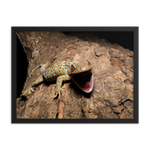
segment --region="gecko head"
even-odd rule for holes
[[[93,87],[93,78],[94,80],[92,70],[92,64],[87,60],[83,60],[85,61],[80,62],[82,61],[78,62],[74,62],[73,66],[72,64],[71,67],[71,71],[72,79],[77,86],[82,90],[87,93],[90,93],[92,91]]]

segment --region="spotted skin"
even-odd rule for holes
[[[31,75],[36,69],[40,68],[41,75],[39,76],[37,80],[32,83],[28,89],[24,91],[22,95],[26,95],[26,93],[30,94],[35,91],[34,90],[33,87],[37,85],[45,80],[47,81],[51,81],[56,80],[56,84],[55,95],[54,94],[53,98],[57,97],[57,95],[58,95],[60,99],[60,91],[64,88],[61,88],[63,80],[64,81],[66,81],[71,79],[71,75],[87,71],[93,68],[92,67],[91,63],[88,60],[85,60],[81,62],[75,61],[77,62],[70,62],[64,61],[56,63],[47,69],[46,70],[45,65],[41,64],[37,66],[37,67],[33,69],[29,76],[30,78],[31,76]]]

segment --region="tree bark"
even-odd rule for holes
[[[93,91],[89,94],[82,92],[72,81],[63,83],[64,88],[65,86],[66,92],[61,93],[61,100],[51,98],[56,85],[55,82],[49,82],[51,83],[44,82],[36,86],[35,92],[27,96],[25,100],[20,96],[17,100],[17,118],[42,118],[46,119],[50,118],[57,119],[61,118],[66,119],[96,118],[105,119],[115,118],[128,119],[128,118],[133,119],[133,105],[134,101],[133,96],[133,85],[134,81],[133,76],[133,52],[128,49],[125,49],[119,45],[115,44],[112,44],[104,39],[100,39],[96,36],[91,33],[73,33],[66,35],[60,32],[17,32],[17,36],[18,36],[22,44],[28,60],[27,77],[26,81],[24,85],[23,91],[27,89],[30,85],[33,82],[37,79],[40,74],[40,70],[35,70],[30,79],[29,78],[29,74],[34,68],[40,64],[44,64],[48,67],[58,62],[63,61],[89,60],[93,64],[94,82],[94,87]]]

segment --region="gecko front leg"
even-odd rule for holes
[[[58,77],[57,78],[56,87],[55,91],[55,95],[51,97],[53,98],[57,97],[57,94],[59,99],[60,99],[60,90],[61,92],[64,88],[63,87],[61,88],[63,80],[64,81],[66,81],[71,79],[71,78],[67,73],[66,75],[62,75]],[[53,93],[54,93],[54,92],[53,91]]]

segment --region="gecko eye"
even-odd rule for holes
[[[72,73],[75,69],[75,65],[72,64],[71,67],[71,71]]]
[[[89,66],[92,64],[87,60],[86,60]]]

